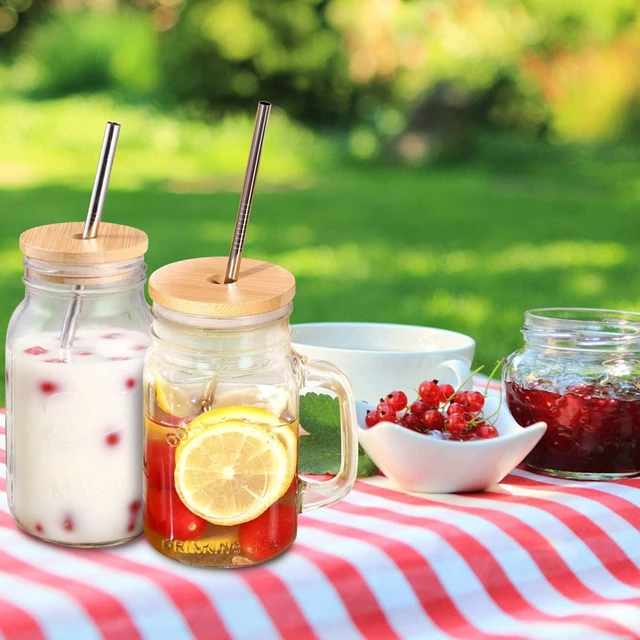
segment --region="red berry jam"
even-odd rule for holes
[[[573,473],[585,478],[592,474],[596,477],[634,475],[640,471],[640,396],[619,391],[612,385],[600,386],[577,384],[566,387],[562,394],[535,387],[527,389],[509,380],[506,384],[507,404],[515,420],[525,427],[539,421],[547,422],[547,431],[541,440],[525,460],[528,465],[540,471],[569,477]]]

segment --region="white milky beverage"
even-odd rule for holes
[[[71,349],[60,349],[59,332],[34,334],[14,340],[12,361],[8,369],[10,377],[12,427],[8,432],[9,469],[8,486],[13,516],[25,530],[47,540],[76,545],[102,545],[135,537],[142,532],[141,513],[142,366],[149,339],[146,334],[134,330],[79,329]]]

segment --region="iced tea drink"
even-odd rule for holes
[[[343,497],[353,485],[357,469],[357,446],[355,404],[348,379],[331,364],[305,361],[291,349],[289,319],[295,283],[292,275],[281,267],[247,259],[243,260],[239,280],[231,285],[219,284],[227,258],[202,258],[168,265],[150,276],[149,290],[153,303],[152,345],[146,357],[144,380],[144,530],[152,545],[166,556],[193,565],[219,567],[248,566],[275,558],[295,542],[298,512],[333,503]],[[320,483],[297,477],[299,429],[298,412],[300,389],[305,386],[324,387],[338,395],[341,407],[343,468],[336,477]]]
[[[247,385],[218,385],[212,409],[198,413],[200,399],[197,393],[190,398],[187,391],[157,379],[146,392],[150,398],[150,415],[145,415],[144,442],[144,466],[146,489],[144,517],[146,532],[152,544],[167,555],[187,563],[223,566],[249,564],[271,559],[290,546],[296,535],[297,513],[297,464],[298,422],[281,403],[289,394]],[[198,416],[190,419],[182,410],[188,397],[188,407]],[[254,404],[228,404],[243,399]],[[182,404],[174,399],[182,396]]]

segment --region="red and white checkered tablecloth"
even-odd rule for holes
[[[517,469],[490,493],[458,495],[418,495],[395,490],[381,477],[357,482],[355,489],[339,504],[301,516],[298,539],[290,551],[261,567],[224,571],[188,567],[159,555],[143,538],[122,547],[105,550],[73,550],[42,543],[19,531],[7,513],[4,450],[0,450],[0,637],[7,640],[164,639],[308,639],[347,640],[353,638],[459,639],[503,638],[640,638],[640,481],[581,483],[551,479]]]

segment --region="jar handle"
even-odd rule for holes
[[[341,448],[341,463],[339,473],[331,479],[323,481],[299,478],[300,496],[300,511],[304,512],[333,504],[346,496],[354,485],[357,475],[358,461],[357,420],[354,395],[350,382],[344,373],[329,362],[301,358],[305,368],[305,376],[304,385],[308,387],[321,387],[334,393],[338,396],[340,408]]]

